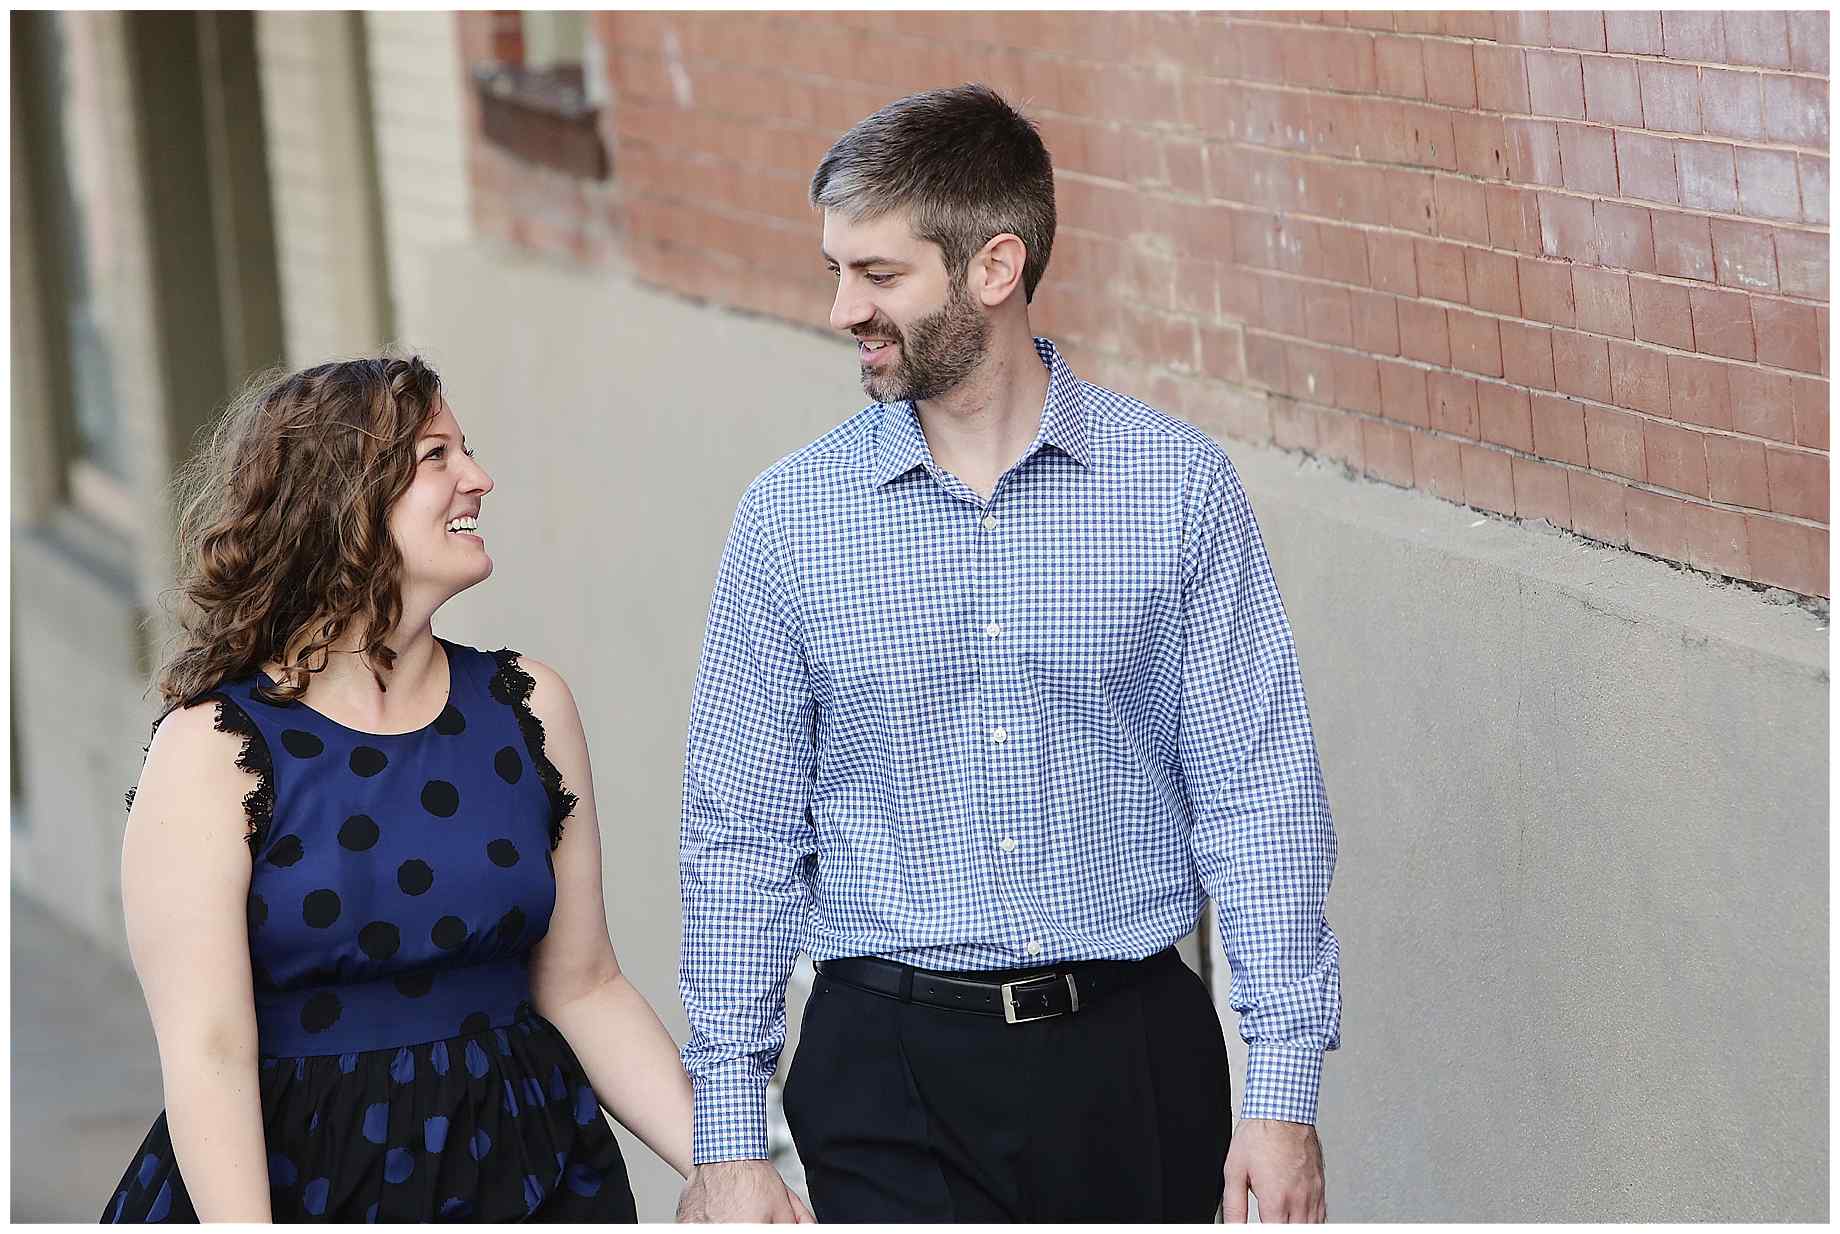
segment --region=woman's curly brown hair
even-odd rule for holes
[[[396,655],[383,641],[401,618],[401,556],[387,525],[388,511],[414,480],[414,441],[441,406],[440,377],[417,357],[340,360],[290,374],[275,371],[259,376],[231,403],[205,445],[179,474],[178,533],[182,637],[160,672],[159,689],[168,706],[182,704],[218,684],[275,662],[282,667],[271,696],[277,701],[296,699],[327,662],[331,646],[355,634],[379,686]]]

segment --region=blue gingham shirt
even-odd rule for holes
[[[743,494],[719,568],[691,708],[682,815],[683,998],[693,1033],[682,1055],[695,1092],[695,1161],[766,1157],[765,1092],[785,1039],[784,987],[801,948],[817,959],[871,955],[938,970],[1024,968],[1064,961],[1147,957],[1193,931],[1207,895],[1215,900],[1248,1058],[1241,1117],[1313,1122],[1323,1053],[1339,1044],[1338,943],[1322,915],[1337,849],[1291,634],[1250,507],[1225,452],[1198,428],[1077,378],[1046,339],[1035,340],[1050,381],[1037,438],[985,500],[933,462],[912,403],[876,404],[761,474]]]

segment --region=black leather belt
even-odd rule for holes
[[[824,977],[900,1001],[1003,1017],[1007,1023],[1017,1024],[1078,1012],[1170,963],[1182,963],[1173,946],[1144,959],[1129,961],[1081,961],[1040,968],[981,974],[956,974],[924,970],[875,957],[854,957],[820,961],[814,966]]]

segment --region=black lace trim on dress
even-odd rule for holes
[[[235,763],[236,768],[257,776],[257,785],[245,795],[243,802],[247,823],[246,841],[253,852],[258,851],[271,823],[275,804],[272,757],[258,727],[241,706],[222,693],[200,695],[186,706],[196,705],[208,699],[216,700],[216,714],[213,727],[216,731],[242,737],[243,743]],[[131,787],[124,796],[130,811],[137,791]],[[170,708],[154,721],[152,731],[156,733],[159,726],[171,712]],[[149,743],[143,750],[144,755],[151,749],[151,733]]]
[[[530,710],[529,699],[535,687],[535,679],[518,664],[518,652],[508,649],[502,649],[491,653],[498,666],[489,686],[493,697],[514,710],[536,773],[544,787],[551,806],[550,846],[553,851],[560,843],[564,823],[579,802],[577,796],[563,786],[560,774],[545,752],[545,731],[541,720]]]

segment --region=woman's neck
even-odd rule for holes
[[[412,721],[425,721],[450,691],[448,656],[426,621],[411,633],[399,628],[385,643],[395,654],[391,668],[373,667],[356,639],[343,640],[328,650],[323,669],[309,674],[302,702],[350,727],[381,732],[413,727]],[[269,665],[269,676],[278,678],[280,665]]]

